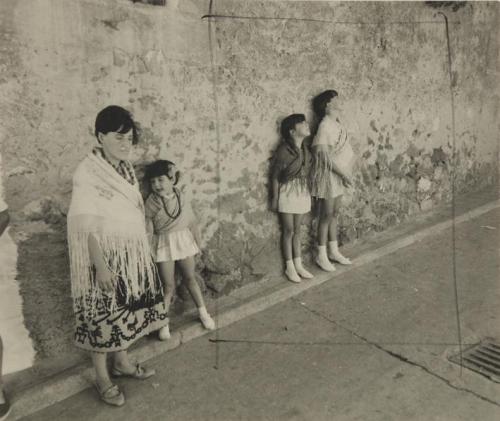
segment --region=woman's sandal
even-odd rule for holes
[[[143,380],[147,379],[151,377],[156,373],[154,369],[149,369],[144,367],[137,363],[135,371],[131,373],[127,373],[120,370],[115,367],[112,368],[111,373],[112,377],[130,377],[136,379]]]
[[[112,385],[108,388],[106,390],[102,391],[96,383],[96,388],[99,394],[102,401],[109,405],[119,407],[125,405],[125,396],[120,390],[117,385]]]

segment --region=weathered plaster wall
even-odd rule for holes
[[[138,165],[160,157],[175,160],[184,171],[184,180],[192,187],[206,245],[199,267],[209,288],[221,293],[267,273],[280,271],[277,220],[267,209],[267,161],[278,140],[277,128],[280,119],[292,112],[310,113],[310,99],[325,88],[338,89],[345,123],[359,158],[355,189],[342,217],[341,238],[347,242],[392,225],[451,198],[451,168],[455,168],[458,193],[494,185],[498,178],[498,3],[469,3],[455,12],[448,10],[453,59],[457,146],[454,167],[452,157],[450,98],[445,31],[442,17],[424,3],[349,3],[214,0],[212,14],[245,16],[240,19],[219,18],[212,21],[217,107],[214,101],[208,20],[200,18],[209,12],[209,0],[181,0],[178,9],[132,3],[127,0],[83,0],[75,3],[61,0],[1,1],[0,84],[1,137],[6,176],[5,183],[19,249],[18,275],[25,304],[25,318],[41,358],[72,350],[70,341],[72,328],[64,223],[70,195],[72,171],[93,144],[92,127],[96,112],[110,102],[130,108],[142,126],[143,138],[134,155]]]

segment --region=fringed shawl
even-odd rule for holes
[[[272,177],[276,177],[281,185],[291,182],[299,184],[301,188],[308,188],[308,180],[311,163],[311,156],[305,141],[302,144],[300,149],[286,141],[283,141],[275,152],[273,159],[271,171]]]
[[[156,293],[155,270],[146,233],[144,215],[144,204],[136,183],[132,185],[116,172],[114,168],[101,157],[91,153],[79,164],[73,178],[73,190],[71,203],[68,215],[68,236],[71,272],[72,290],[75,308],[82,308],[93,315],[104,298],[103,292],[97,285],[89,252],[89,235],[93,234],[97,240],[103,254],[103,258],[108,264],[111,271],[123,279],[124,290],[120,291],[127,303],[133,298],[137,298],[146,292]],[[116,290],[106,296],[113,307],[116,302]]]
[[[354,154],[347,135],[347,131],[338,123],[327,117],[325,117],[321,122],[312,143],[313,169],[311,172],[311,182],[314,191],[318,189],[322,190],[331,191],[332,176],[338,176],[333,171],[333,164],[337,166],[343,173],[349,176],[352,172]]]

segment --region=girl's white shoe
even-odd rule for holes
[[[158,335],[160,340],[163,341],[167,340],[171,338],[171,334],[169,329],[169,325],[168,324],[164,326],[159,330],[159,335]]]
[[[329,242],[329,252],[328,257],[332,260],[337,262],[343,265],[351,265],[352,263],[350,259],[342,255],[340,251],[339,250],[337,241],[333,241]]]
[[[352,263],[352,261],[344,256],[339,252],[335,252],[337,253],[331,253],[329,256],[330,259],[343,265],[351,265]]]
[[[296,283],[300,283],[301,279],[297,273],[294,263],[292,260],[288,260],[287,262],[286,260],[286,265],[285,274],[290,281]]]
[[[293,260],[296,271],[297,274],[301,277],[307,279],[311,279],[315,276],[312,274],[303,267],[301,257],[293,259]]]
[[[318,246],[318,254],[316,260],[317,265],[323,270],[328,272],[332,272],[336,270],[335,266],[329,261],[326,251],[326,246]]]
[[[319,267],[323,270],[328,272],[332,272],[336,270],[335,266],[327,259],[329,258],[321,258],[319,255],[316,259],[316,262]]]
[[[199,310],[199,318],[205,329],[210,330],[214,330],[216,326],[215,322],[212,318],[208,313],[205,307],[201,307],[197,310]]]
[[[292,271],[288,269],[286,269],[285,272],[285,274],[290,281],[296,283],[300,283],[301,281],[301,279],[297,273],[296,269]]]

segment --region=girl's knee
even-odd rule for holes
[[[198,286],[195,275],[191,274],[187,275],[184,275],[183,278],[183,283],[187,286],[189,287],[194,286]]]
[[[285,238],[290,238],[294,235],[295,227],[287,226],[283,226],[282,229],[282,233]]]

